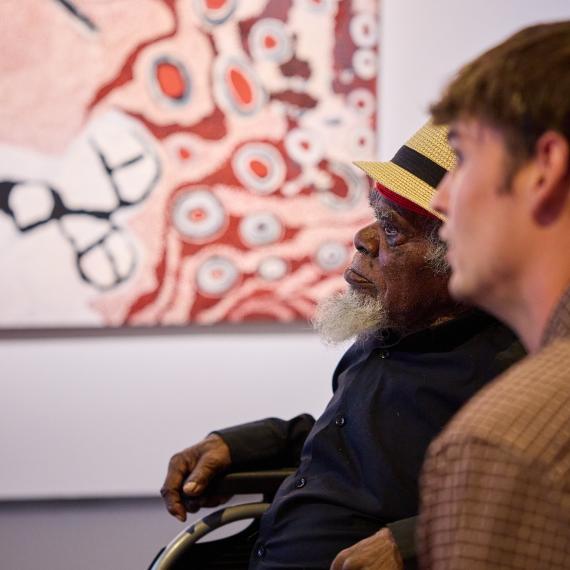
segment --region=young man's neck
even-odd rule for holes
[[[531,279],[526,279],[517,295],[513,295],[509,304],[493,312],[516,332],[529,353],[535,353],[542,347],[545,331],[563,295],[570,286],[570,265],[564,269],[559,268],[550,272],[537,267]]]

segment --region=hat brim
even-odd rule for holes
[[[388,188],[388,189],[409,200],[443,221],[445,221],[446,217],[431,207],[431,201],[435,195],[436,191],[433,187],[411,173],[391,162],[356,161],[352,163],[365,172],[370,178]]]

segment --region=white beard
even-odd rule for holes
[[[322,301],[317,307],[315,315],[312,320],[313,327],[317,330],[325,342],[329,344],[336,344],[352,338],[363,339],[382,328],[386,328],[388,324],[387,310],[381,300],[364,294],[358,293],[351,289],[346,292],[336,294]]]

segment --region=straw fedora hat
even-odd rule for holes
[[[353,163],[364,171],[369,177],[391,191],[408,200],[444,221],[445,217],[432,209],[430,204],[438,186],[445,174],[455,166],[456,158],[454,151],[448,144],[447,139],[448,128],[444,126],[436,126],[429,122],[421,128],[403,145],[389,162],[357,161]]]

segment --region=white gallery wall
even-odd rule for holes
[[[210,430],[270,415],[288,417],[306,411],[318,413],[331,395],[330,378],[339,351],[326,349],[311,332],[275,332],[268,328],[255,332],[239,326],[234,332],[210,332],[202,335],[200,329],[162,334],[150,331],[146,334],[127,335],[30,338],[0,341],[3,392],[0,401],[0,447],[3,459],[0,471],[0,495],[4,498],[123,496],[157,495],[170,455],[207,434]]]
[[[380,127],[381,159],[389,159],[406,138],[417,129],[428,116],[427,109],[450,77],[466,62],[523,27],[532,24],[557,20],[570,19],[570,0],[382,0],[382,13],[380,73]]]

